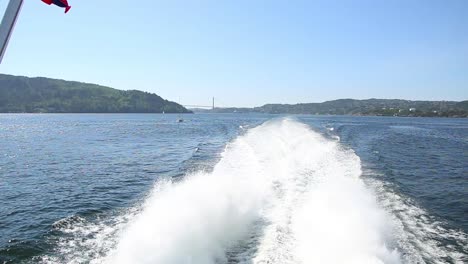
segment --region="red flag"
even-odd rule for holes
[[[63,8],[65,8],[65,13],[66,13],[70,10],[71,6],[69,5],[67,0],[41,0],[45,3],[49,5],[53,4]]]

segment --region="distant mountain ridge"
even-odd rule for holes
[[[249,112],[275,114],[299,114],[334,115],[353,115],[376,116],[416,116],[439,117],[468,117],[468,101],[457,102],[453,101],[415,101],[396,99],[369,99],[365,100],[347,99],[340,99],[338,100],[328,101],[321,103],[285,104],[267,104],[260,107],[248,108],[217,108],[209,112],[225,113],[238,112],[244,113]]]
[[[188,113],[192,112],[177,103],[166,100],[155,94],[134,90],[125,91],[103,86],[92,84],[39,77],[33,78],[0,74],[0,113],[84,113]]]

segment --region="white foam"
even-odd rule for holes
[[[343,149],[338,141],[329,140],[300,123],[290,119],[279,119],[249,130],[227,146],[220,161],[210,173],[201,172],[189,175],[179,182],[159,181],[143,204],[102,220],[91,221],[78,217],[58,221],[54,226],[65,235],[58,237],[56,253],[40,257],[40,262],[47,263],[161,263],[167,264],[214,263],[358,263],[444,263],[448,261],[455,263],[465,263],[468,249],[465,232],[448,229],[407,198],[386,187],[384,182],[371,178],[366,178],[365,185],[361,178],[361,161],[352,150]],[[455,241],[456,245],[444,245],[440,241],[446,239]]]
[[[336,142],[327,140],[298,122],[286,119],[269,122],[251,130],[228,145],[221,160],[211,173],[200,173],[188,176],[184,181],[174,184],[167,182],[160,183],[145,204],[142,211],[122,234],[117,247],[105,260],[110,263],[222,263],[227,261],[226,252],[230,252],[230,257],[250,263],[399,263],[399,254],[387,245],[392,244],[388,232],[388,224],[385,213],[378,207],[373,197],[360,180],[360,161],[354,153],[342,150]],[[238,246],[249,242],[247,247]],[[256,244],[249,244],[252,239]]]
[[[361,178],[361,161],[353,151],[344,149],[338,141],[327,139],[304,125],[290,119],[278,119],[249,130],[226,147],[221,159],[211,172],[200,172],[187,176],[181,182],[159,181],[143,204],[106,218],[90,221],[81,217],[72,217],[56,222],[53,227],[65,234],[58,237],[56,253],[38,259],[44,263],[202,263],[325,263],[447,263],[465,263],[468,246],[464,232],[448,229],[409,199],[394,192],[375,177],[367,178],[365,184]],[[442,243],[444,239],[455,241],[455,245]]]
[[[421,208],[411,199],[395,192],[389,185],[384,182],[373,179],[367,179],[368,185],[374,189],[383,208],[390,213],[395,231],[395,237],[399,247],[405,254],[402,259],[406,263],[425,263],[427,262],[441,264],[449,262],[452,263],[467,263],[468,259],[467,251],[468,253],[468,237],[464,232],[445,227],[445,224]],[[445,240],[451,243],[443,242]]]
[[[296,130],[295,138],[300,138],[299,147],[292,144],[289,150],[295,154],[286,158],[295,160],[296,169],[288,171],[289,178],[282,186],[296,185],[285,189],[291,193],[284,198],[282,203],[275,202],[276,215],[282,215],[282,221],[273,218],[270,225],[266,230],[264,239],[260,245],[258,254],[254,261],[260,263],[400,263],[397,250],[387,247],[394,243],[389,235],[391,226],[385,213],[378,207],[374,197],[365,187],[359,177],[361,173],[359,158],[352,152],[341,149],[338,144],[329,141],[303,126],[294,122],[288,124],[288,129]]]

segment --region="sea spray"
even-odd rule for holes
[[[361,172],[360,159],[353,151],[342,148],[338,143],[326,139],[302,124],[289,120],[283,120],[283,127],[288,130],[290,151],[282,160],[289,160],[288,164],[294,164],[285,173],[284,181],[279,184],[281,191],[276,192],[275,201],[271,203],[266,217],[269,224],[264,228],[264,234],[259,244],[253,263],[400,263],[400,258],[391,235],[392,227],[385,212],[379,208],[373,194],[366,188],[360,178]]]
[[[264,200],[268,195],[269,185],[264,177],[255,177],[262,174],[261,167],[253,148],[247,142],[245,138],[239,138],[233,143],[227,146],[220,162],[215,167],[212,173],[200,173],[186,176],[185,180],[177,184],[165,183],[159,183],[157,189],[146,203],[142,212],[124,233],[114,255],[109,258],[109,262],[116,263],[213,263],[225,261],[225,250],[244,237],[248,231],[251,223],[259,217]]]
[[[304,125],[290,119],[278,119],[254,128],[227,145],[220,161],[210,173],[198,173],[186,176],[185,180],[176,184],[161,181],[147,200],[142,211],[121,234],[118,245],[105,261],[111,263],[223,263],[228,261],[227,253],[238,262],[252,263],[400,263],[399,254],[393,248],[386,215],[378,206],[371,192],[367,190],[360,179],[360,160],[352,151],[342,149],[337,142],[328,140]],[[245,243],[249,248],[239,246]]]

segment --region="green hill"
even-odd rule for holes
[[[209,111],[229,113],[235,112],[240,113],[253,112],[275,114],[303,114],[326,115],[354,115],[377,116],[408,116],[443,117],[468,117],[468,101],[457,102],[451,101],[415,101],[395,99],[369,99],[365,100],[345,99],[329,101],[321,103],[285,104],[267,104],[260,107],[250,108],[219,108]]]
[[[0,74],[0,112],[5,113],[40,113],[142,113],[190,113],[190,111],[178,104],[164,99],[155,94],[134,90],[124,91],[98,85],[78,82],[61,80],[38,77],[39,78],[32,78]]]
[[[456,106],[458,109],[462,109],[466,111],[468,111],[468,100],[464,101],[462,101],[456,104]]]
[[[349,115],[368,115],[391,116],[462,116],[466,117],[468,113],[463,106],[463,102],[445,101],[415,101],[395,99],[369,99],[365,100],[343,99],[319,103],[313,103],[289,105],[273,104],[269,104],[255,109],[259,112],[274,113],[307,114]]]

